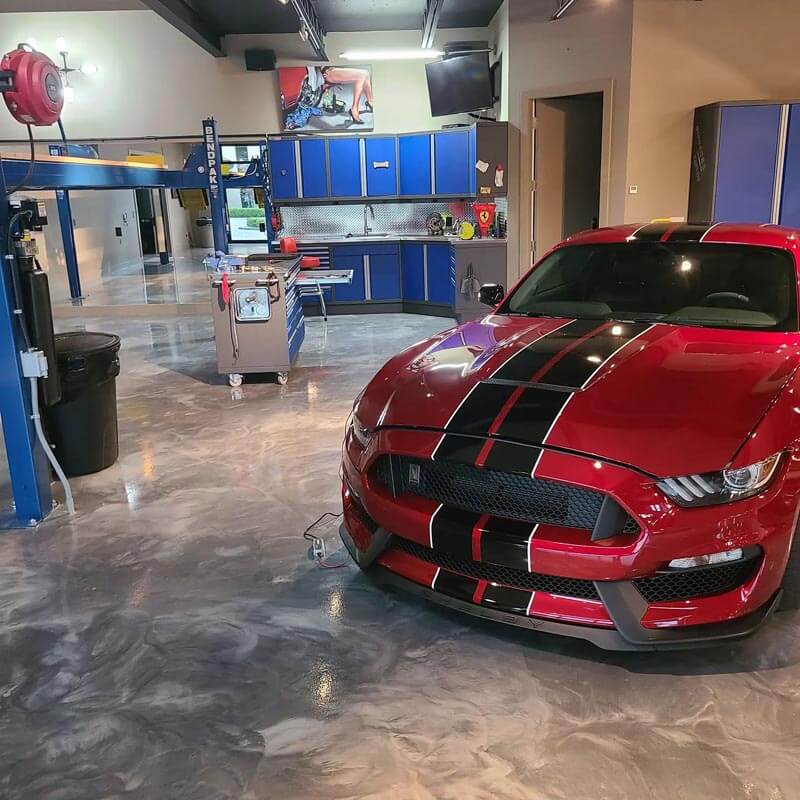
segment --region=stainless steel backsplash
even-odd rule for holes
[[[304,236],[342,236],[349,233],[357,234],[363,231],[364,203],[346,205],[292,206],[282,206],[283,229],[282,235],[300,238]],[[450,212],[456,218],[475,220],[470,203],[429,202],[425,203],[374,203],[375,220],[370,214],[369,225],[374,232],[385,233],[426,233],[426,217],[435,212]],[[497,211],[507,215],[507,198],[496,198]]]

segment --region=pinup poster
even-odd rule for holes
[[[296,132],[369,131],[374,128],[373,99],[370,68],[366,67],[340,66],[314,66],[304,67],[286,67],[278,69],[284,130]]]

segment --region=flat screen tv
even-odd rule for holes
[[[493,104],[493,91],[487,52],[475,52],[426,63],[426,71],[432,116],[442,116],[476,111],[491,108]]]

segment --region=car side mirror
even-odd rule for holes
[[[491,306],[495,306],[501,302],[505,295],[505,291],[503,286],[498,284],[486,284],[481,286],[479,292],[479,299],[481,303]]]

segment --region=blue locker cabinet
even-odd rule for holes
[[[312,139],[306,138],[299,141],[300,152],[302,193],[304,198],[310,198],[315,199],[328,197],[328,189],[326,155],[325,141],[321,139]]]
[[[435,304],[448,305],[455,305],[455,267],[454,248],[448,244],[428,244],[427,249],[427,277],[428,301]]]
[[[800,227],[800,105],[794,104],[788,111],[788,126],[780,213],[779,224],[797,228]]]
[[[297,188],[297,170],[295,154],[295,141],[290,139],[270,139],[268,145],[270,164],[272,195],[275,200],[288,199],[297,199],[298,195]]]
[[[403,295],[403,299],[416,302],[425,302],[425,292],[425,245],[421,244],[401,244]]]
[[[328,141],[328,149],[330,176],[330,196],[339,198],[346,197],[362,197],[360,141],[358,138],[334,138]]]
[[[474,192],[475,176],[475,161],[474,154],[475,148],[474,127],[434,133],[435,183],[434,194],[465,197]]]
[[[396,248],[393,252],[372,253],[368,255],[369,263],[370,291],[370,300],[377,301],[401,300],[402,295],[400,261],[398,252]]]
[[[396,152],[396,137],[391,137],[365,138],[366,187],[368,197],[392,197],[398,195]]]
[[[348,285],[343,284],[334,286],[334,302],[363,302],[366,298],[364,262],[364,257],[348,247],[333,248],[331,258],[331,264],[334,269],[348,269],[353,271],[352,283]]]
[[[399,196],[428,196],[432,194],[431,143],[431,136],[427,134],[415,134],[398,137],[399,173]]]
[[[786,147],[781,137],[783,115],[788,112],[788,107],[777,103],[752,103],[714,104],[695,109],[692,151],[688,219],[692,222],[727,222],[768,223],[773,221],[774,203],[780,177],[775,173],[780,148]]]

